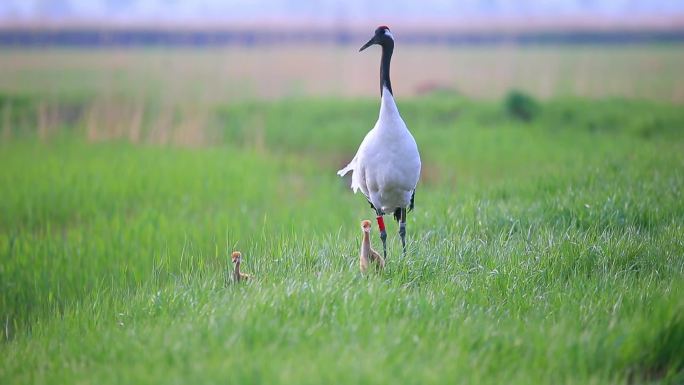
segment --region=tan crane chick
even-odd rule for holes
[[[371,248],[370,240],[371,222],[368,220],[363,220],[361,223],[362,233],[363,231],[363,237],[360,252],[360,268],[361,272],[365,274],[368,270],[369,264],[374,262],[376,265],[376,270],[382,270],[385,265],[385,260],[381,255]]]
[[[252,276],[251,275],[240,272],[240,267],[242,255],[240,251],[234,251],[232,254],[232,261],[235,265],[234,269],[233,276],[235,282],[239,282],[243,280],[247,280],[252,278]]]

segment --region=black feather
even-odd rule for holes
[[[414,209],[414,204],[415,192],[415,188],[412,194],[408,211],[410,212],[411,211]]]
[[[398,222],[400,222],[401,218],[401,208],[396,208],[394,212],[393,213],[394,219]]]

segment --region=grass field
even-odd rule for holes
[[[523,384],[684,383],[684,111],[681,106],[645,100],[556,98],[538,103],[527,120],[517,118],[508,100],[475,101],[448,91],[402,99],[400,76],[394,83],[400,110],[419,143],[424,165],[414,210],[408,218],[409,255],[402,258],[396,224],[388,224],[388,267],[383,273],[362,278],[358,271],[359,221],[373,216],[362,196],[355,196],[335,171],[346,163],[377,116],[378,101],[373,98],[310,98],[202,104],[197,110],[166,110],[149,100],[141,110],[125,96],[115,99],[84,91],[62,90],[44,97],[29,89],[3,88],[0,155],[0,314],[4,333],[0,347],[0,383],[301,383],[444,383]],[[244,253],[244,269],[257,278],[244,284],[231,283],[229,254],[237,248]],[[3,74],[0,84],[14,82]],[[371,242],[380,247],[376,231]]]

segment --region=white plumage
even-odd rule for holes
[[[351,170],[352,174],[351,187],[355,193],[360,190],[376,208],[386,212],[391,212],[398,208],[406,208],[410,203],[411,198],[419,179],[421,167],[421,162],[416,142],[400,115],[392,95],[387,88],[383,86],[380,112],[379,117],[373,129],[368,132],[351,162],[345,167],[338,171],[338,175],[343,176]]]

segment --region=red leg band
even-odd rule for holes
[[[377,221],[379,228],[379,229],[381,232],[385,231],[385,226],[383,216],[377,216]]]

